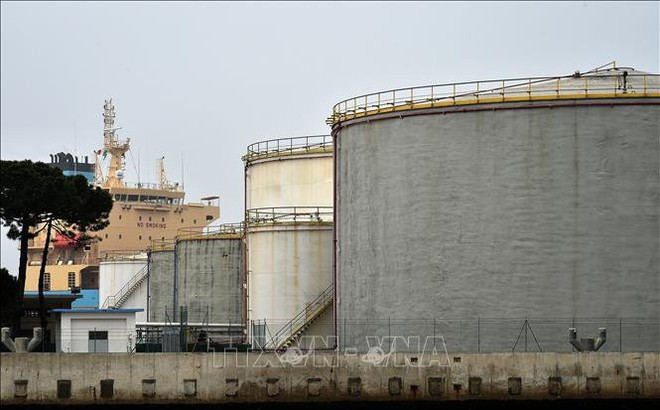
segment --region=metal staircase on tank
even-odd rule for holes
[[[102,306],[102,308],[109,309],[116,309],[121,308],[128,298],[144,281],[147,277],[148,271],[148,263],[136,273],[115,295],[111,295],[107,297]]]
[[[275,349],[286,349],[293,345],[316,320],[332,305],[333,299],[333,286],[332,284],[325,289],[313,300],[307,304],[305,308],[285,325],[276,333],[272,337],[270,341],[266,346],[274,346]]]

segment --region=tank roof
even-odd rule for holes
[[[478,104],[535,101],[545,101],[575,99],[634,98],[660,98],[660,75],[637,70],[632,67],[617,67],[614,62],[583,73],[577,71],[569,75],[549,77],[535,77],[463,82],[394,89],[355,97],[342,101],[334,106],[331,116],[326,120],[327,124],[333,127],[344,121],[380,114],[413,110]]]

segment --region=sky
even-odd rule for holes
[[[132,146],[128,159],[126,181],[151,182],[156,182],[156,160],[164,155],[168,179],[184,183],[188,202],[204,196],[219,195],[221,212],[219,223],[242,221],[244,170],[241,158],[249,144],[270,139],[330,133],[325,121],[335,103],[353,96],[402,87],[488,79],[569,74],[590,69],[615,60],[617,64],[655,73],[660,72],[660,2],[196,2],[1,2],[0,93],[0,158],[50,162],[49,154],[65,151],[92,158],[92,151],[103,147],[102,115],[104,99],[114,98],[120,138],[130,137]],[[7,240],[3,227],[1,264],[15,274],[18,266],[17,242]]]

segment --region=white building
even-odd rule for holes
[[[135,328],[136,320],[136,314],[144,309],[54,309],[50,312],[59,315],[59,321],[58,336],[56,342],[56,351],[61,352],[84,353],[124,353],[133,351],[135,347],[136,332]]]

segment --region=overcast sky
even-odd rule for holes
[[[102,109],[104,98],[114,98],[120,137],[131,137],[132,153],[127,162],[127,181],[137,181],[138,162],[143,182],[156,182],[156,159],[164,155],[169,179],[180,182],[182,173],[189,202],[209,194],[221,196],[221,222],[238,222],[243,216],[243,165],[241,158],[250,143],[268,139],[330,133],[325,121],[333,104],[348,97],[399,87],[496,78],[568,74],[578,70],[584,71],[616,59],[618,64],[656,73],[660,72],[660,11],[658,2],[544,2],[540,3],[434,2],[291,2],[253,3],[209,2],[195,3],[161,2],[129,3],[101,2],[41,3],[1,2],[1,159],[29,159],[49,162],[49,154],[63,151],[85,156],[102,147]],[[17,243],[7,240],[2,232],[2,264],[15,274],[18,263]]]

